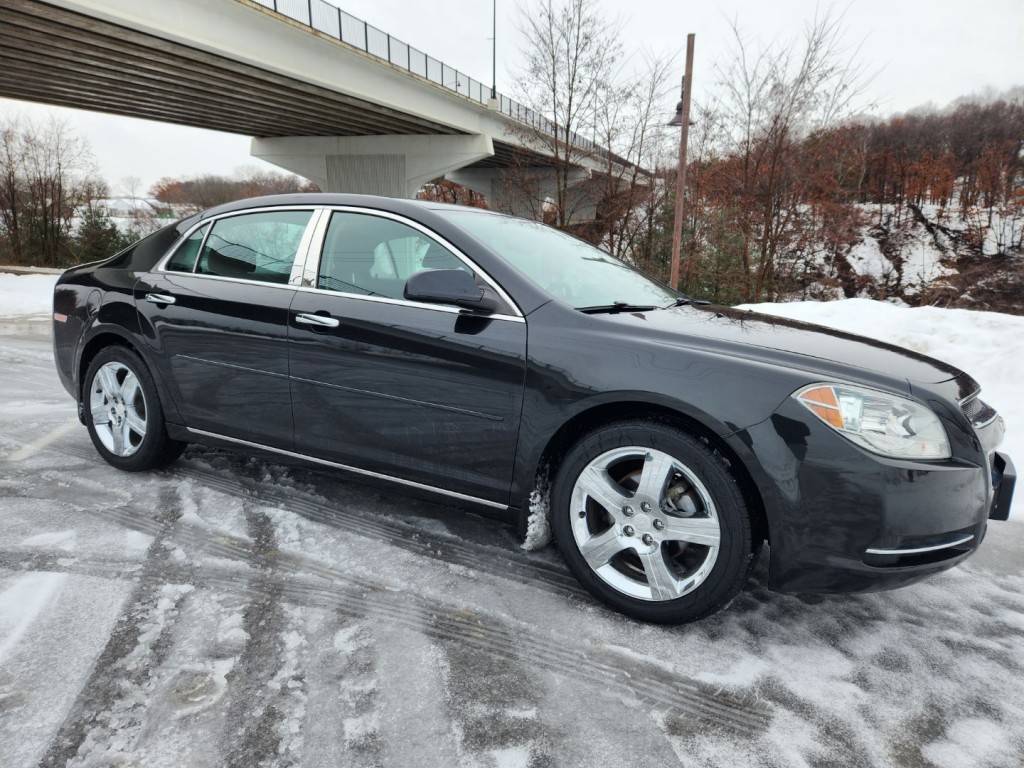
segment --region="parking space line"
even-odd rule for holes
[[[18,462],[27,459],[43,450],[48,446],[81,426],[77,417],[73,417],[63,424],[38,438],[28,443],[6,457],[5,462]]]

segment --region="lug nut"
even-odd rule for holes
[[[654,543],[653,537],[649,534],[643,534],[642,540],[644,544],[649,546]]]
[[[579,518],[585,518],[587,514],[585,510],[581,510],[578,514]]]
[[[659,519],[655,519],[653,522],[653,526],[656,530],[660,531],[664,529],[665,525],[663,521]]]
[[[623,528],[623,535],[628,537],[632,537],[635,533],[635,529],[631,526],[628,525]]]
[[[622,508],[623,514],[627,517],[632,517],[635,513],[634,509],[631,506],[627,505]]]
[[[644,513],[648,513],[652,510],[651,504],[644,500],[641,504],[641,509]]]

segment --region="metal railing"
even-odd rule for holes
[[[349,14],[325,0],[252,0],[259,5],[429,81],[486,107],[490,100],[491,88],[455,69]],[[503,114],[536,130],[565,139],[565,133],[551,120],[501,94],[496,94],[497,109]],[[571,140],[573,145],[585,151],[601,150],[594,141],[572,131]]]

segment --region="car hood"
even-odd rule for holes
[[[926,384],[946,382],[961,376],[961,370],[941,361],[886,343],[829,328],[784,318],[710,305],[696,305],[639,313],[624,313],[608,316],[661,336],[664,342],[703,346],[709,344],[720,351],[741,356],[749,356],[752,347],[764,351],[756,356],[789,365],[838,373],[859,371]]]

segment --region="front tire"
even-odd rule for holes
[[[91,440],[102,458],[114,467],[127,471],[142,471],[165,466],[179,457],[185,445],[168,437],[161,406],[154,381],[146,365],[134,351],[119,345],[102,349],[90,363],[83,394],[85,421]]]
[[[587,590],[603,603],[631,617],[656,623],[677,624],[701,619],[723,608],[739,591],[753,563],[750,518],[741,488],[723,458],[700,439],[668,424],[647,421],[610,424],[583,437],[564,459],[557,473],[552,494],[552,526],[559,547],[570,569]]]

